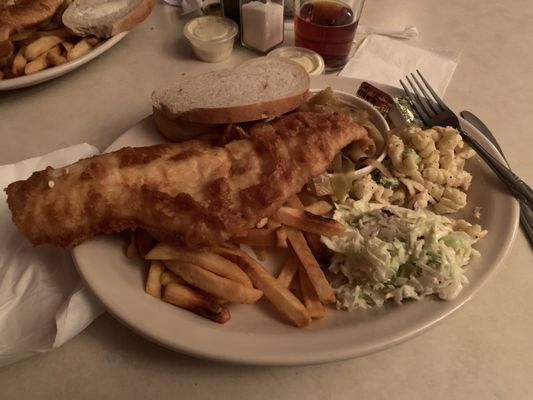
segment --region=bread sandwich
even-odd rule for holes
[[[278,116],[296,109],[305,101],[309,89],[310,81],[308,74],[303,67],[288,60],[274,57],[260,57],[248,61],[233,69],[215,71],[184,78],[169,86],[154,91],[152,95],[153,114],[155,123],[159,131],[171,141],[183,141],[202,134],[212,132],[224,125],[259,120]]]
[[[130,29],[144,20],[149,16],[155,4],[155,0],[74,0],[72,4],[67,8],[63,14],[63,23],[75,33],[80,36],[94,35],[101,38],[109,38],[119,33]]]

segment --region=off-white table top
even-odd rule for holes
[[[107,314],[100,317],[82,333],[56,351],[39,355],[0,369],[0,399],[7,399],[212,399],[447,399],[533,399],[533,254],[520,231],[504,267],[469,303],[450,318],[418,337],[379,353],[352,360],[306,367],[266,368],[222,364],[191,358],[160,347],[135,334]],[[197,62],[181,33],[183,22],[176,9],[160,3],[148,20],[136,28],[116,47],[78,70],[53,81],[22,90],[0,93],[0,164],[6,164],[81,142],[87,142],[103,149],[125,130],[150,113],[150,93],[156,87],[164,85],[180,75],[209,69],[230,67],[257,54],[238,48],[227,62],[212,64]],[[377,26],[417,25],[421,36],[411,43],[422,46],[458,50],[463,55],[445,97],[454,110],[470,109],[479,116],[493,129],[516,172],[529,183],[533,183],[533,115],[533,79],[531,75],[533,60],[533,2],[529,0],[506,2],[491,0],[381,0],[366,2],[361,24]]]

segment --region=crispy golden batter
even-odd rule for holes
[[[223,146],[214,146],[204,142],[196,141],[139,148],[128,148],[82,160],[67,167],[36,172],[28,180],[12,183],[7,187],[8,201],[15,223],[33,244],[50,243],[61,246],[72,246],[101,233],[106,234],[139,227],[145,229],[160,241],[196,247],[219,244],[237,235],[242,236],[262,218],[270,215],[282,205],[287,198],[299,192],[305,183],[325,170],[337,152],[354,140],[369,141],[366,131],[343,114],[322,114],[299,112],[278,119],[271,124],[257,123],[248,130],[249,139],[234,140]]]

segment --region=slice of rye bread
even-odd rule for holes
[[[231,70],[220,70],[182,79],[170,86],[154,91],[152,95],[153,107],[168,118],[198,123],[211,124],[221,124],[234,123],[257,120],[281,115],[295,109],[305,100],[309,87],[310,81],[309,76],[303,67],[291,61],[275,57],[260,57],[246,62]]]
[[[134,26],[140,23],[149,16],[155,4],[155,0],[75,0],[67,8],[64,13],[62,18],[64,25],[71,29],[75,34],[82,36],[93,35],[102,38],[108,38],[121,32],[129,30]]]

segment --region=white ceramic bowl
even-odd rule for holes
[[[384,139],[385,145],[383,149],[375,157],[378,161],[382,162],[386,155],[386,145],[388,138],[389,125],[381,113],[370,103],[352,94],[334,89],[335,96],[343,103],[354,108],[366,110],[369,118],[379,131]],[[358,179],[370,173],[375,167],[369,165],[355,170],[354,175],[356,179]],[[320,90],[312,90],[310,91],[313,95],[321,91]]]

